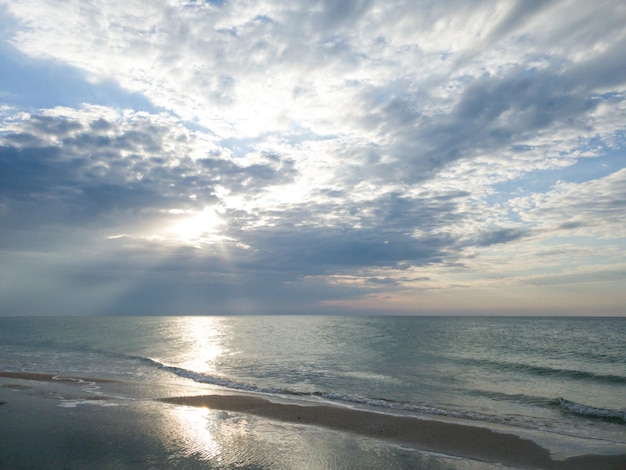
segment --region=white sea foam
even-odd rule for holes
[[[455,409],[447,409],[440,407],[399,402],[380,398],[371,398],[355,395],[320,391],[309,393],[300,392],[283,388],[260,387],[192,371],[181,367],[166,365],[155,359],[149,358],[138,358],[150,365],[170,372],[180,377],[190,379],[196,382],[222,387],[230,390],[247,392],[290,399],[321,401],[334,406],[339,406],[393,414],[400,413],[404,415],[408,414],[423,418],[433,417],[448,418],[478,422],[486,424],[512,426],[524,429],[543,431],[572,436],[580,436],[575,430],[560,426],[552,421],[530,416],[516,415],[490,414],[474,411]],[[577,404],[561,399],[551,401],[580,414],[607,419],[623,418],[623,412],[599,409]]]
[[[626,422],[626,415],[624,411],[601,408],[586,405],[570,401],[560,397],[558,400],[559,405],[562,409],[575,414],[587,417],[605,419]]]

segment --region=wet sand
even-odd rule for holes
[[[583,455],[561,460],[554,460],[547,449],[528,439],[482,427],[436,420],[386,414],[329,405],[278,403],[262,397],[239,394],[156,397],[138,402],[158,406],[158,402],[191,407],[199,407],[251,415],[282,422],[314,426],[387,441],[420,450],[519,468],[564,469],[626,469],[626,455]],[[40,400],[42,396],[57,396],[46,393],[14,394],[21,390],[36,389],[27,384],[33,381],[71,387],[68,391],[73,393],[76,384],[87,382],[115,382],[110,380],[69,377],[55,374],[0,371],[0,418],[5,426],[0,444],[0,454],[15,455],[14,460],[5,463],[24,463],[23,459],[46,468],[65,461],[66,455],[58,455],[56,461],[32,461],[31,450],[32,442],[46,442],[61,428],[75,432],[77,441],[84,441],[85,429],[94,434],[92,441],[93,454],[82,456],[81,462],[92,461],[120,450],[120,446],[128,446],[129,450],[123,454],[137,464],[147,457],[139,449],[152,449],[152,456],[158,454],[159,446],[152,441],[152,436],[143,434],[142,440],[130,445],[128,436],[138,436],[138,432],[124,431],[126,437],[120,438],[120,431],[134,428],[138,419],[143,419],[142,414],[130,419],[129,409],[109,409],[106,415],[97,410],[90,413],[68,410],[46,403],[52,400]],[[115,451],[101,447],[102,418],[110,415],[111,436],[103,441],[115,443]],[[102,397],[85,395],[81,399],[94,400]],[[59,443],[51,444],[47,448],[57,448]],[[163,452],[162,458],[167,461],[168,455]],[[121,454],[114,453],[118,462]],[[70,419],[80,415],[80,420]],[[153,410],[154,417],[159,414]]]
[[[99,378],[97,379],[81,377],[73,377],[65,376],[62,374],[38,373],[15,371],[0,371],[0,377],[25,380],[46,381],[50,381],[61,382],[65,381],[72,382],[80,381],[89,382],[99,382],[104,383],[115,382],[112,380]]]
[[[149,415],[150,409],[136,411],[127,406],[107,407],[105,398],[81,393],[79,382],[52,380],[55,375],[2,373],[0,377],[0,469],[94,469],[167,468],[169,453],[165,452],[159,437],[142,431],[147,427],[144,423],[159,416],[156,411]],[[70,400],[77,397],[75,404],[69,407],[63,406],[63,399]]]
[[[521,468],[570,469],[624,469],[626,464],[626,455],[607,456],[603,455],[588,455],[573,457],[560,461],[552,459],[548,450],[530,440],[480,427],[371,412],[340,407],[318,405],[306,406],[278,403],[263,398],[240,395],[205,395],[199,396],[165,398],[160,400],[167,403],[245,413],[281,421],[319,426],[327,428],[395,442],[422,450]]]

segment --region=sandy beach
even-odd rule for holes
[[[156,458],[168,462],[168,443],[164,446],[171,422],[160,416],[170,408],[182,408],[216,410],[234,415],[261,417],[271,422],[295,424],[297,429],[308,426],[369,438],[427,452],[446,455],[488,464],[502,465],[508,468],[571,469],[623,469],[626,461],[626,455],[583,455],[561,460],[553,459],[549,451],[532,441],[515,435],[482,427],[437,420],[379,413],[366,410],[319,404],[277,402],[264,397],[241,394],[214,394],[210,395],[155,397],[126,406],[107,407],[97,404],[93,400],[106,402],[107,396],[83,394],[79,384],[95,380],[41,373],[0,372],[0,420],[3,424],[0,464],[4,467],[34,465],[39,468],[53,468],[57,465],[75,464],[79,467],[88,462],[96,468],[114,463],[142,467]],[[68,397],[95,404],[64,408]],[[112,383],[102,379],[101,384]],[[71,449],[64,447],[73,442]],[[59,404],[62,396],[66,401]],[[149,434],[141,429],[150,429]]]
[[[320,404],[278,402],[265,397],[241,394],[224,394],[154,397],[129,406],[105,407],[107,396],[86,394],[81,391],[81,385],[96,380],[50,374],[0,371],[0,421],[2,425],[2,465],[33,465],[51,468],[58,464],[66,464],[62,448],[74,439],[73,454],[80,448],[81,462],[112,462],[129,459],[137,464],[146,462],[146,456],[160,454],[163,460],[167,460],[167,448],[163,449],[163,438],[137,431],[155,422],[164,423],[159,415],[165,406],[197,408],[219,410],[236,414],[260,417],[273,422],[315,427],[374,439],[419,450],[514,468],[579,469],[622,469],[626,460],[626,455],[582,455],[560,460],[554,459],[549,451],[531,440],[522,438],[514,434],[466,424],[373,412],[366,410]],[[101,384],[111,384],[111,380],[100,380]],[[83,403],[83,407],[76,407],[74,403]],[[169,426],[161,424],[161,432]],[[38,443],[35,452],[32,443]]]
[[[110,405],[106,397],[82,393],[80,382],[53,380],[54,375],[45,374],[0,373],[0,469],[61,469],[150,468],[150,461],[167,462],[158,436],[142,433],[143,422],[152,419],[147,409],[137,413],[127,407]]]
[[[172,397],[161,400],[168,403],[232,411],[257,415],[276,420],[321,426],[333,429],[396,442],[423,450],[522,468],[569,469],[623,469],[626,462],[626,455],[607,456],[589,455],[573,457],[563,461],[552,460],[548,450],[529,440],[510,434],[499,433],[485,428],[371,412],[332,406],[306,406],[277,403],[258,397],[234,395],[207,395],[188,397]]]

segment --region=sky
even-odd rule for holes
[[[326,0],[299,2],[276,0],[0,0],[0,315],[359,314],[626,315],[626,3],[622,1]]]

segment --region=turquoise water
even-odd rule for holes
[[[606,441],[606,448],[626,444],[626,346],[626,318],[356,317],[263,317],[228,317],[0,318],[0,370],[48,372],[64,376],[111,378],[144,385],[115,391],[118,399],[138,399],[159,385],[171,390],[189,387],[244,391],[292,399],[328,402],[340,405],[450,419],[461,419],[488,426],[505,424],[521,431],[540,431],[556,437],[580,437]]]

